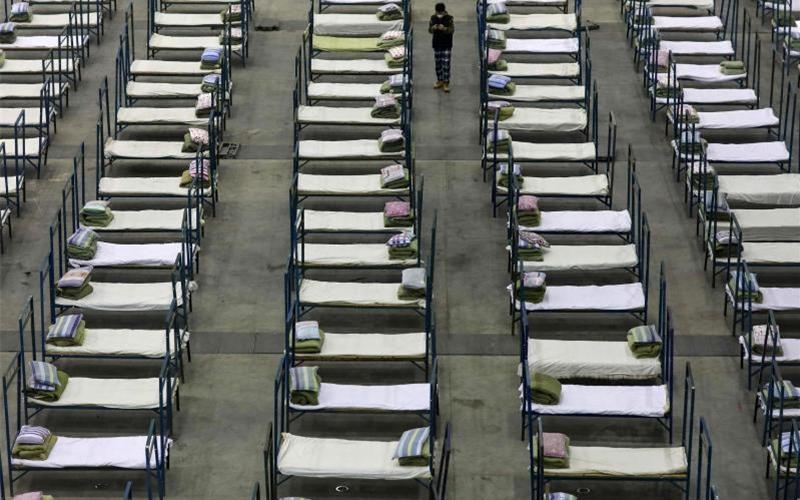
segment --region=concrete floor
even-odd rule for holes
[[[272,384],[282,341],[282,278],[288,250],[287,190],[290,181],[292,64],[306,20],[306,2],[257,0],[256,25],[279,25],[279,31],[253,31],[251,56],[246,69],[235,66],[236,102],[225,140],[243,144],[238,159],[223,161],[218,216],[207,221],[192,322],[194,359],[187,372],[167,486],[170,498],[246,498],[254,481],[263,479],[261,452],[272,415]],[[432,91],[433,63],[425,27],[429,3],[415,0],[415,146],[418,172],[425,177],[426,225],[438,211],[436,308],[440,353],[441,416],[452,423],[454,452],[448,493],[457,500],[528,498],[527,450],[520,440],[517,389],[518,338],[508,335],[503,219],[491,217],[488,185],[481,181],[477,140],[478,85],[474,3],[466,0],[448,6],[457,23],[451,95]],[[678,355],[676,374],[691,360],[698,389],[698,414],[708,418],[714,440],[714,477],[723,499],[767,499],[771,484],[763,479],[764,452],[758,446],[758,428],[750,424],[752,397],[745,389],[737,358],[738,350],[721,313],[722,297],[704,275],[693,222],[685,216],[682,187],[674,182],[662,124],[652,124],[614,0],[594,0],[584,5],[583,17],[600,25],[591,35],[594,72],[600,92],[602,136],[607,112],[613,109],[619,124],[619,148],[635,144],[645,206],[653,232],[651,294],[656,298],[658,262],[666,261],[670,303],[675,314]],[[97,89],[103,76],[113,77],[113,56],[122,19],[120,14],[106,28],[107,37],[93,51],[82,81],[59,127],[44,176],[32,182],[22,219],[14,219],[14,240],[0,261],[0,351],[15,351],[17,314],[27,294],[38,293],[37,271],[47,248],[47,225],[53,217],[74,151],[83,140],[93,153]],[[568,432],[575,443],[644,445],[664,442],[664,435],[653,423],[614,419],[551,419],[549,429]],[[70,479],[41,475],[23,480],[21,486],[52,491],[60,498],[117,498],[126,479],[133,479],[141,492],[143,479],[125,474],[79,474]],[[316,499],[425,498],[415,485],[376,485],[355,481],[292,481],[282,494],[302,494]],[[410,419],[307,416],[297,424],[298,433],[343,437],[389,437],[415,423]],[[41,420],[64,433],[139,433],[150,416],[80,415],[48,414]],[[551,317],[537,323],[541,336],[558,338],[609,338],[626,327],[619,318],[585,317]],[[650,484],[589,482],[580,499],[680,498],[675,489]],[[330,331],[363,331],[387,324],[398,330],[412,323],[393,314],[325,314],[318,317]],[[109,363],[75,368],[76,373],[128,374],[153,373],[154,365],[125,363],[110,368]],[[414,380],[419,374],[404,366],[368,370],[372,381]],[[137,41],[144,36],[144,2],[137,2]],[[338,381],[360,380],[354,371],[333,367]],[[617,186],[624,186],[624,162],[618,163]],[[348,495],[333,492],[338,483],[350,486]],[[617,189],[616,203],[624,204],[624,189]],[[561,489],[574,492],[578,485],[563,482]],[[578,282],[586,277],[569,275],[564,282]],[[680,377],[675,401],[681,402]],[[309,136],[331,136],[326,130]],[[376,273],[383,279],[397,273]]]

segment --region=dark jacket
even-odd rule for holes
[[[452,48],[453,42],[454,22],[453,17],[445,12],[444,16],[440,18],[436,15],[431,16],[429,27],[429,32],[433,34],[432,41],[432,47],[436,50],[447,50]],[[433,27],[439,24],[443,25],[447,28],[444,30],[434,30]]]

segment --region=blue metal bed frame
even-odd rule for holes
[[[758,354],[753,350],[754,345],[752,333],[752,327],[742,336],[746,338],[747,347],[740,345],[740,369],[744,369],[745,365],[745,360],[747,357],[747,371],[746,373],[748,390],[752,389],[752,383],[754,378],[756,378],[756,387],[763,387],[764,375],[767,368],[772,368],[773,363],[777,366],[799,366],[800,362],[788,361],[778,361],[774,352],[771,354],[767,353],[771,345],[776,345],[776,342],[779,338],[779,331],[774,311],[768,311],[767,324],[766,322],[767,330],[762,348],[762,354]],[[760,360],[754,360],[753,356],[760,357]],[[764,400],[765,407],[768,402]]]
[[[732,318],[731,334],[735,336],[737,324],[740,328],[740,335],[752,331],[753,317],[751,293],[753,289],[753,285],[750,276],[749,266],[746,260],[740,260],[737,265],[737,273],[743,277],[739,280],[735,280],[735,288],[731,290],[729,281],[731,276],[726,276],[725,289],[723,307],[723,315],[727,318],[729,305],[731,306]],[[785,312],[790,313],[797,313],[800,309],[792,309]],[[762,314],[770,311],[755,311],[755,314]],[[749,292],[740,295],[740,290]]]
[[[666,482],[675,486],[684,492],[684,499],[689,500],[691,493],[691,488],[695,403],[695,385],[690,365],[687,363],[686,377],[684,385],[684,398],[681,445],[684,451],[687,464],[685,477],[639,477],[623,476],[619,477],[611,476],[549,476],[543,462],[544,456],[542,445],[543,424],[540,418],[536,424],[536,433],[530,432],[528,436],[528,451],[530,467],[531,500],[537,500],[541,498],[546,484],[552,481],[630,481],[653,482]],[[704,445],[698,445],[698,467],[702,468],[701,453],[706,452],[705,466],[710,466],[711,457],[710,436],[704,424],[705,436],[699,439],[705,440]],[[534,429],[532,420],[528,420],[530,429]]]

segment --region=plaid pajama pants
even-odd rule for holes
[[[450,65],[451,49],[434,49],[435,64],[437,80],[444,83],[449,83],[450,73]]]

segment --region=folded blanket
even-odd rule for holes
[[[530,391],[531,397],[534,403],[544,405],[556,405],[560,402],[561,388],[561,384],[557,379],[543,373],[535,372],[531,374],[530,387]]]
[[[49,328],[46,338],[46,343],[54,345],[63,346],[82,345],[85,332],[85,323],[83,313],[76,314],[67,314],[59,316]]]
[[[113,220],[114,216],[112,211],[111,211],[109,202],[104,200],[94,200],[84,204],[80,211],[80,219],[81,223],[87,226],[100,227],[105,227]]]
[[[408,170],[401,165],[394,164],[381,169],[381,187],[385,189],[400,189],[408,187],[410,183],[410,175]]]
[[[774,354],[779,357],[784,355],[780,337],[779,326],[775,325],[775,331],[769,335],[767,334],[769,325],[763,324],[765,325],[756,325],[752,327],[752,351],[757,354],[761,354],[772,355],[774,351]],[[774,333],[775,340],[771,339]]]
[[[780,437],[772,440],[770,446],[776,458],[778,457],[780,449],[780,461],[782,465],[796,468],[800,462],[800,444],[796,438],[791,444],[792,450],[792,456],[789,456],[790,449],[791,432],[782,432]]]
[[[412,227],[414,220],[414,212],[412,209],[407,216],[388,217],[385,213],[384,216],[384,223],[385,227]]]
[[[210,141],[208,131],[204,129],[196,128],[190,128],[184,136],[184,139],[182,148],[182,152],[197,152],[202,148],[208,146]]]
[[[416,268],[410,268],[402,270],[402,276],[401,285],[398,290],[397,297],[402,300],[410,300],[424,298],[426,290],[426,273],[425,268],[418,267]]]
[[[7,44],[13,44],[16,40],[15,26],[13,22],[7,22],[5,23],[0,23],[0,43]]]
[[[11,8],[11,12],[9,17],[9,21],[17,23],[17,22],[22,23],[29,22],[32,20],[33,14],[27,2],[20,2],[12,4]]]
[[[393,129],[387,129],[382,132],[378,140],[378,146],[380,151],[385,153],[394,152],[403,152],[405,145],[405,141],[401,130]]]
[[[299,367],[290,368],[289,373],[289,379],[290,399],[293,404],[300,405],[319,405],[318,396],[321,380],[318,374],[318,367],[314,366],[301,366]]]
[[[560,492],[555,492],[553,493],[545,493],[543,500],[578,500],[577,496],[568,493]]]
[[[195,116],[200,117],[209,117],[213,109],[213,98],[211,93],[201,93],[197,98],[195,106]]]
[[[408,217],[412,211],[410,202],[398,201],[392,201],[390,202],[386,202],[384,206],[384,215],[389,218]]]
[[[57,378],[58,382],[52,390],[42,389],[38,389],[39,385],[27,385],[25,392],[28,397],[48,402],[58,401],[67,386],[70,377],[63,371],[57,370]]]
[[[0,68],[2,68],[5,62],[5,53],[1,48],[0,50]]]
[[[47,460],[57,440],[57,436],[50,433],[41,445],[19,445],[15,443],[12,449],[12,456],[15,458],[29,460],[38,460],[42,461]]]
[[[749,273],[749,280],[750,290],[745,290],[744,274],[740,275],[739,271],[737,270],[732,273],[728,284],[731,291],[736,293],[736,298],[740,300],[748,298],[754,302],[759,303],[764,300],[757,281],[757,275],[754,273]],[[738,284],[738,291],[737,288],[737,282]]]
[[[630,329],[627,334],[627,340],[628,346],[635,358],[651,358],[658,357],[662,349],[662,340],[655,325],[642,325]]]
[[[746,69],[744,63],[738,60],[732,61],[725,61],[721,62],[719,66],[722,74],[729,75],[735,75],[742,74],[746,73]]]
[[[487,150],[490,152],[508,152],[511,144],[511,136],[507,130],[494,130],[487,132],[486,137]]]
[[[66,242],[66,249],[68,257],[83,260],[89,260],[93,258],[96,252],[97,244],[97,235],[92,229],[81,227],[69,237]]]
[[[401,92],[404,85],[408,80],[406,76],[402,74],[396,74],[388,77],[388,79],[382,84],[380,88],[380,92],[384,94],[391,93],[397,93]]]
[[[714,238],[714,257],[721,257],[734,256],[738,255],[738,243],[735,236],[732,236],[730,230],[723,230],[715,233]]]
[[[295,332],[295,345],[294,350],[298,353],[319,353],[324,343],[324,332],[320,329],[317,321],[302,321],[296,323]]]
[[[378,39],[377,44],[378,47],[384,49],[388,49],[392,47],[402,46],[405,42],[405,35],[403,31],[395,30],[390,30],[381,35]]]
[[[430,431],[430,427],[423,427],[405,431],[399,440],[392,458],[398,460],[399,465],[404,466],[412,466],[423,467],[429,465],[430,453],[429,445]]]
[[[677,111],[677,114],[680,119],[686,123],[693,124],[699,123],[699,115],[697,111],[693,106],[684,104],[679,107]]]
[[[497,2],[488,5],[486,12],[486,21],[490,23],[503,24],[510,22],[510,16],[507,8],[505,2]]]
[[[781,12],[773,12],[773,22],[774,26],[779,27],[783,27],[792,28],[796,27],[796,19],[790,11],[785,11]]]
[[[518,198],[516,206],[517,220],[520,225],[528,227],[533,227],[538,226],[541,222],[541,213],[538,204],[538,197],[531,195],[523,195]]]
[[[517,248],[517,254],[519,258],[525,261],[543,261],[545,249],[549,247],[549,243],[542,237],[536,233],[528,231],[521,231],[518,233]]]
[[[242,10],[241,5],[233,4],[229,6],[229,8],[224,10],[220,12],[221,19],[225,22],[240,22],[242,19]]]
[[[514,114],[515,108],[510,102],[506,101],[494,100],[496,101],[487,101],[487,111],[490,119],[494,119],[495,115],[499,113],[498,119],[501,121],[505,120],[509,118]]]
[[[781,403],[784,409],[795,409],[800,408],[800,391],[790,380],[782,380],[779,385],[774,385],[770,383],[765,384],[761,390],[761,396],[764,401],[768,401],[769,395],[770,387],[774,387],[774,408],[778,408]]]
[[[217,74],[210,74],[203,77],[201,85],[201,92],[206,93],[212,93],[216,92],[220,84],[221,80],[221,75]]]
[[[497,171],[498,170],[497,182],[499,186],[508,188],[510,184],[509,164],[505,162],[498,163]],[[521,169],[520,165],[515,163],[511,169],[517,185],[520,185],[525,181],[521,175]]]
[[[387,64],[388,68],[403,68],[405,61],[405,48],[402,46],[396,46],[388,49],[384,55],[384,59]]]
[[[790,50],[795,51],[800,51],[800,38],[797,38],[793,36],[788,36],[784,38],[787,45],[788,45]]]
[[[388,93],[386,94],[381,94],[375,97],[375,102],[370,113],[373,118],[394,119],[398,119],[400,116],[400,107],[393,93]]]
[[[488,29],[486,32],[486,39],[487,47],[490,49],[502,50],[506,48],[506,36],[504,31],[495,29]]]
[[[390,259],[397,260],[416,259],[418,252],[418,241],[412,231],[404,231],[404,232],[394,235],[387,241],[388,253]]]
[[[539,303],[543,301],[546,293],[546,274],[542,272],[524,272],[521,279],[518,279],[515,283],[518,293],[522,290],[522,295],[521,299],[526,302],[534,303]]]
[[[211,47],[213,48],[206,48],[201,55],[201,69],[208,70],[218,69],[221,68],[223,53],[221,48]]]
[[[569,437],[560,433],[550,433],[544,432],[542,435],[543,464],[545,468],[569,468]],[[533,445],[534,449],[534,456],[538,458],[538,436],[534,441]]]
[[[219,40],[221,45],[237,45],[243,43],[243,33],[241,28],[231,28],[229,32],[223,31],[219,36]]]
[[[44,494],[40,491],[35,492],[30,492],[14,495],[13,500],[54,500],[53,496]]]
[[[398,20],[403,18],[403,12],[401,8],[396,4],[392,3],[388,3],[383,5],[379,7],[376,13],[377,18],[381,21],[389,21]]]
[[[59,280],[56,285],[56,294],[61,297],[77,300],[86,296],[92,292],[92,288],[89,282],[93,268],[90,266],[69,269]]]

